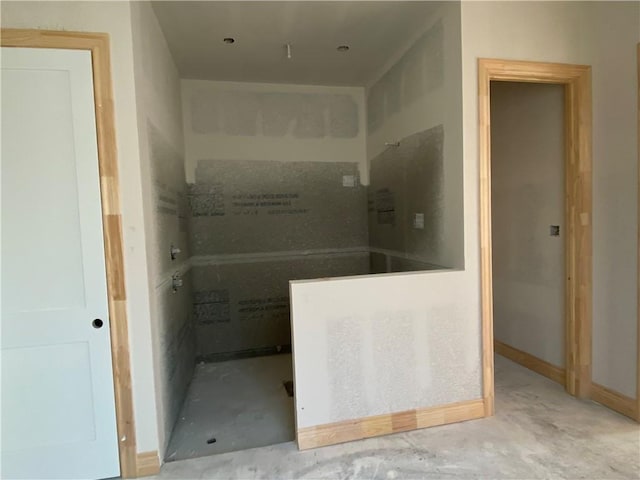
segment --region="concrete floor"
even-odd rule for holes
[[[497,355],[496,360],[496,413],[495,417],[365,440],[300,452],[293,442],[262,448],[165,464],[157,479],[318,479],[347,479],[502,478],[586,478],[591,479],[640,478],[640,425],[591,401],[578,400],[566,394],[561,386]]]
[[[294,401],[287,394],[282,382],[293,379],[291,353],[214,363],[204,363],[197,366],[179,417],[171,437],[165,460],[168,462],[259,447],[292,441],[294,437]],[[207,443],[212,437],[216,439],[215,443]]]

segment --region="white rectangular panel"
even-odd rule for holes
[[[2,168],[3,224],[8,226],[3,232],[2,244],[3,303],[5,311],[10,312],[58,309],[84,305],[85,301],[77,185],[69,71],[60,70],[2,69]]]
[[[92,376],[88,342],[81,343],[10,349],[3,351],[2,366],[2,443],[8,451],[66,443],[72,448],[74,443],[95,440],[95,425],[93,415],[94,405],[92,395]],[[42,396],[43,391],[47,391],[47,397]],[[47,363],[42,359],[51,359]],[[52,407],[56,407],[54,416]]]

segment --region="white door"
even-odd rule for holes
[[[1,478],[105,478],[119,475],[119,469],[100,198],[91,59],[89,51],[13,48],[2,48],[1,122],[1,402]]]

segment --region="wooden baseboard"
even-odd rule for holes
[[[142,477],[149,476],[158,474],[160,471],[160,461],[159,456],[157,451],[150,451],[148,452],[137,453],[136,458],[136,477]]]
[[[494,339],[494,349],[495,353],[499,354],[521,365],[562,385],[566,385],[566,376],[565,369],[554,365],[530,354],[515,348]]]
[[[591,390],[591,399],[621,414],[640,422],[640,416],[637,410],[636,400],[596,383],[592,383]]]
[[[395,433],[481,418],[485,416],[483,399],[435,407],[381,415],[299,429],[297,433],[297,441],[299,449],[302,450]]]
[[[494,348],[495,352],[546,377],[563,385],[565,384],[565,370],[549,363],[525,352],[509,346],[497,340],[494,340]],[[590,387],[590,398],[595,401],[621,414],[640,422],[640,413],[638,409],[636,400],[627,396],[598,384],[592,383]]]

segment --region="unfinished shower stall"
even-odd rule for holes
[[[342,2],[338,18],[328,5],[277,2],[253,3],[250,23],[255,26],[275,8],[290,15],[295,4],[297,18],[308,23],[317,15],[319,28],[341,28],[345,34],[355,28],[350,48],[296,34],[282,34],[270,53],[271,62],[254,68],[237,66],[243,55],[254,58],[243,37],[216,31],[214,54],[219,48],[238,49],[221,51],[215,68],[206,67],[205,49],[188,44],[188,31],[198,31],[197,19],[216,15],[233,20],[242,8],[223,2],[162,2],[136,7],[139,28],[133,31],[138,46],[136,89],[147,90],[138,123],[145,136],[149,182],[145,217],[154,232],[147,255],[152,259],[155,297],[157,381],[166,461],[231,451],[294,440],[296,434],[294,364],[298,376],[305,370],[292,360],[291,282],[409,272],[455,270],[463,266],[459,5],[422,2]],[[403,397],[421,405],[477,395],[477,372],[464,363],[470,382],[449,396],[431,390]],[[390,32],[383,45],[365,46],[361,21],[368,16]],[[357,408],[347,397],[364,379],[337,379],[343,400]],[[316,52],[330,48],[329,54],[316,54],[317,64],[309,70],[295,66]],[[305,362],[337,367],[331,359],[307,358]],[[331,406],[328,420],[340,420],[345,413]],[[343,345],[336,341],[334,357],[344,359]],[[390,325],[378,321],[381,335]],[[441,362],[458,362],[445,354]],[[259,54],[265,47],[257,43],[253,46]]]

